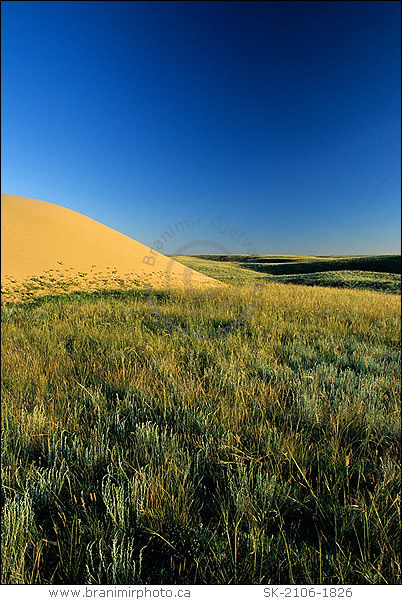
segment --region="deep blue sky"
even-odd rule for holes
[[[167,244],[162,251],[175,252],[189,241],[206,238],[213,246],[192,245],[191,252],[217,251],[213,243],[223,245],[226,251],[241,252],[241,242],[208,223],[216,215],[245,233],[259,253],[356,254],[400,252],[400,3],[395,1],[293,2],[41,2],[2,1],[2,192],[54,202],[80,212],[150,245],[168,226],[192,216],[204,219],[201,226]]]

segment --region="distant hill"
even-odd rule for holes
[[[238,255],[192,255],[194,258],[226,262],[235,262],[248,268],[261,272],[275,275],[307,273],[326,271],[353,270],[401,274],[401,255],[358,256],[350,256],[344,257],[336,256],[332,257],[300,256],[276,256],[262,255],[258,256]]]
[[[196,270],[225,282],[235,282],[266,279],[264,280],[301,285],[363,289],[367,289],[397,294],[401,293],[401,256],[395,255],[349,257],[282,256],[215,255],[194,255],[190,256],[175,256],[176,260]]]

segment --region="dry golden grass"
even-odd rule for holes
[[[203,334],[220,331],[239,316],[255,297],[253,283],[235,290],[228,286],[214,294],[210,291],[155,292],[162,319],[141,290],[62,296],[2,307],[3,547],[3,583],[122,584],[145,583],[217,583],[400,584],[399,542],[400,530],[400,298],[375,292],[267,284],[252,318],[230,336],[213,339]],[[180,325],[189,335],[179,336],[164,328],[165,317]]]

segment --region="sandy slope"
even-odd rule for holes
[[[2,287],[10,284],[10,279],[19,282],[35,276],[54,277],[59,281],[65,278],[76,278],[81,283],[103,280],[113,272],[112,277],[135,278],[142,285],[148,282],[155,288],[162,288],[168,286],[182,286],[189,281],[196,286],[214,286],[219,284],[212,279],[191,270],[138,242],[106,226],[76,212],[51,203],[4,194],[1,198],[1,273]],[[88,274],[78,276],[78,272]]]

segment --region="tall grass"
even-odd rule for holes
[[[141,291],[79,293],[2,307],[2,419],[3,583],[179,583],[183,584],[272,583],[400,583],[399,543],[400,523],[400,399],[400,305],[397,296],[375,292],[267,284],[255,315],[230,336],[213,339],[198,335],[180,337],[165,330]],[[253,287],[247,284],[239,289],[183,292],[179,298],[167,293],[157,293],[160,311],[190,332],[213,332],[238,317],[253,295]]]

